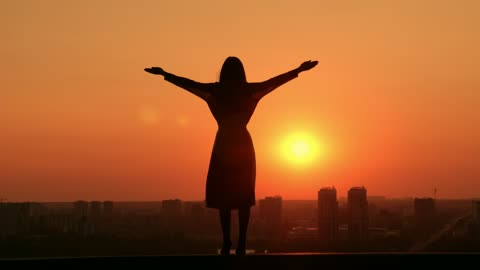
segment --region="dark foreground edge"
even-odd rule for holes
[[[330,254],[302,253],[283,253],[285,254],[251,255],[242,256],[194,255],[147,256],[97,257],[35,258],[7,259],[0,259],[0,269],[7,269],[6,266],[23,267],[33,267],[41,269],[45,267],[87,267],[91,266],[112,269],[118,268],[122,269],[135,267],[135,270],[144,269],[261,269],[265,270],[270,269],[399,269],[418,268],[430,269],[434,267],[445,268],[454,270],[465,269],[469,266],[478,266],[480,262],[480,253],[358,253],[351,254],[337,253]]]

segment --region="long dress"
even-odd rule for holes
[[[168,73],[164,76],[166,80],[198,96],[206,101],[217,123],[218,127],[211,155],[206,183],[205,203],[207,207],[221,209],[234,209],[247,208],[255,205],[256,164],[254,146],[247,125],[260,99],[274,89],[298,76],[298,72],[296,69],[259,83],[247,83],[228,87],[219,83],[201,83]]]

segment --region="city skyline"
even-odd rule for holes
[[[479,17],[480,2],[471,0],[445,1],[422,0],[390,1],[319,1],[315,0],[287,1],[125,1],[3,1],[0,5],[0,54],[2,58],[0,65],[0,197],[13,201],[72,201],[76,199],[126,201],[152,201],[177,197],[188,200],[203,200],[208,167],[217,127],[207,105],[196,97],[143,70],[147,67],[159,66],[169,72],[201,82],[217,82],[223,61],[230,56],[236,56],[243,61],[248,82],[259,82],[292,69],[309,59],[319,61],[315,68],[261,100],[248,126],[256,152],[256,194],[258,198],[280,193],[284,199],[316,199],[316,191],[323,186],[335,186],[342,197],[350,186],[367,186],[370,194],[382,194],[388,197],[431,197],[436,189],[438,198],[474,198],[480,194],[480,115],[480,78],[478,74],[480,60]]]
[[[87,202],[151,202],[174,201],[178,200],[184,202],[192,202],[205,203],[205,199],[199,199],[183,198],[179,196],[174,196],[156,199],[157,200],[114,200],[110,198],[75,198],[71,200],[48,200],[44,201],[40,200],[11,200],[0,196],[0,203],[17,202],[29,202],[50,203]],[[295,198],[293,199],[287,198],[281,194],[270,194],[263,196],[257,196],[255,207],[259,207],[259,202],[268,198],[274,198],[279,197],[284,201],[317,201],[320,191],[329,190],[335,190],[335,197],[339,201],[348,201],[348,193],[350,189],[361,188],[367,188],[364,186],[354,186],[350,187],[343,192],[338,190],[335,186],[328,186],[326,187],[322,187],[315,192],[313,192],[314,196],[311,198]],[[480,200],[480,196],[466,197],[438,197],[435,191],[432,191],[432,194],[423,196],[408,195],[396,197],[390,197],[380,194],[367,194],[366,199],[371,198],[375,200],[409,200],[420,199],[449,200]]]
[[[373,197],[371,202],[367,197],[367,189],[363,187],[350,187],[348,203],[338,204],[335,188],[329,187],[318,190],[318,203],[284,200],[278,195],[261,198],[259,207],[253,208],[249,254],[280,254],[300,252],[348,252],[394,252],[407,253],[430,252],[478,252],[480,200],[445,201],[431,198],[419,198],[394,201]],[[85,256],[130,254],[153,255],[171,254],[184,255],[194,254],[209,255],[217,254],[221,236],[219,228],[214,224],[218,214],[201,203],[172,199],[151,204],[114,202],[110,201],[77,201],[66,204],[45,204],[33,202],[15,203],[0,203],[0,240],[1,258],[16,257],[20,258],[29,257]]]

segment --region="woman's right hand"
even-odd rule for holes
[[[166,73],[162,68],[158,67],[153,67],[149,68],[145,68],[144,70],[149,73],[157,75],[162,75],[163,77]]]

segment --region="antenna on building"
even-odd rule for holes
[[[434,195],[434,199],[436,199],[437,193],[437,188],[435,187],[433,191]]]

